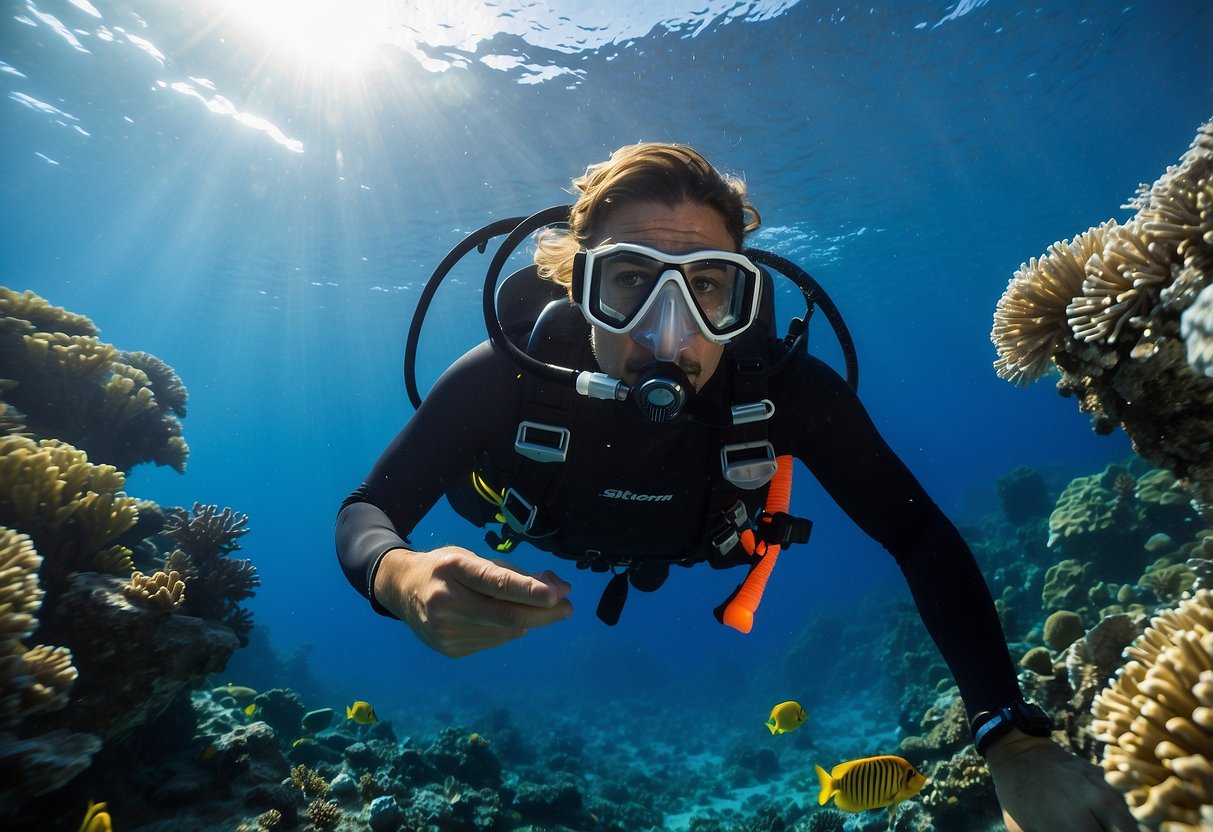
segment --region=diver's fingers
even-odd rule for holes
[[[492,559],[492,563],[520,574],[532,577],[544,583],[556,588],[562,598],[567,596],[573,586],[550,570],[545,569],[538,573],[529,572],[508,561],[500,559]]]
[[[572,604],[566,599],[561,599],[552,607],[540,607],[500,600],[482,595],[474,595],[461,606],[461,614],[469,623],[484,627],[497,628],[509,631],[521,631],[519,635],[534,628],[546,626],[568,618],[572,613]]]
[[[567,592],[554,585],[485,559],[477,558],[470,562],[464,560],[450,577],[471,591],[490,598],[538,608],[551,608],[560,603]]]

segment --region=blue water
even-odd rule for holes
[[[994,306],[1019,263],[1109,217],[1126,218],[1123,203],[1182,154],[1200,123],[1213,115],[1213,5],[1206,2],[898,3],[621,4],[614,18],[580,3],[454,9],[433,27],[405,3],[367,30],[361,63],[347,68],[286,46],[291,15],[256,26],[220,3],[6,1],[0,25],[0,167],[4,201],[0,281],[92,318],[110,344],[153,353],[174,367],[189,390],[187,473],[137,467],[127,490],[165,505],[213,502],[248,514],[253,531],[242,540],[263,581],[249,606],[280,652],[310,644],[310,669],[335,698],[370,698],[384,718],[431,700],[459,709],[462,691],[518,702],[542,684],[562,696],[617,697],[635,689],[705,690],[766,677],[812,613],[908,599],[892,559],[851,525],[800,471],[792,509],[817,521],[812,543],[784,554],[750,636],[717,626],[710,612],[740,579],[733,573],[679,571],[658,594],[632,596],[619,627],[607,629],[592,614],[604,580],[528,549],[516,555],[525,568],[553,568],[574,584],[575,617],[499,650],[453,662],[426,650],[400,625],[374,615],[337,570],[330,534],[337,507],[410,414],[400,369],[404,336],[421,285],[445,250],[482,223],[568,201],[568,180],[621,144],[647,139],[688,143],[747,180],[766,227],[752,242],[800,262],[826,287],[849,323],[860,357],[862,398],[887,438],[944,509],[957,518],[990,504],[996,479],[1021,464],[1088,474],[1131,452],[1124,436],[1095,437],[1086,418],[1046,380],[1021,391],[995,377],[989,333]],[[458,354],[482,338],[479,261],[448,280],[427,321],[418,374],[424,390]],[[414,537],[419,546],[455,542],[484,551],[481,534],[440,505]],[[760,722],[776,692],[735,685],[729,696],[753,697]],[[817,321],[812,347],[841,367],[824,319]],[[782,296],[781,321],[798,311]]]

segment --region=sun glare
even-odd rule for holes
[[[361,67],[373,53],[375,47],[387,41],[390,33],[390,4],[385,0],[220,0],[227,13],[251,26],[277,49],[289,52],[310,63],[328,65],[348,70],[355,70]]]

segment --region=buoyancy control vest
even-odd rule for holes
[[[689,566],[706,561],[716,569],[755,564],[755,555],[743,546],[741,532],[757,529],[782,546],[807,540],[812,522],[782,515],[779,522],[756,526],[766,500],[768,476],[757,488],[741,488],[725,476],[732,465],[735,481],[749,469],[774,463],[774,450],[767,438],[765,417],[726,426],[694,425],[652,426],[630,409],[583,399],[567,387],[527,375],[513,451],[506,459],[494,459],[486,452],[473,471],[446,493],[452,507],[472,523],[492,526],[485,540],[499,552],[509,552],[522,540],[593,571],[613,573],[598,606],[598,617],[610,625],[617,622],[630,586],[650,592],[662,586],[672,565]],[[540,279],[532,266],[509,276],[498,292],[498,311],[504,333],[536,360],[581,368],[591,366],[588,323],[559,286]],[[765,403],[770,353],[784,347],[768,334],[774,315],[770,276],[765,274],[767,303],[755,324],[726,347],[720,370],[728,403]],[[585,503],[575,518],[554,509],[572,491]],[[575,464],[579,449],[593,455],[593,471]],[[672,537],[654,547],[655,529],[669,526]],[[637,490],[610,486],[637,481],[638,458],[643,459]],[[568,477],[593,478],[589,493],[582,493],[587,483],[569,483]],[[605,453],[599,444],[628,445],[630,437],[634,444]],[[669,447],[664,438],[677,435],[682,442]]]

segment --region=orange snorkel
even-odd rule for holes
[[[766,543],[758,540],[752,529],[747,529],[738,535],[745,551],[758,559],[743,582],[724,604],[720,616],[722,623],[744,633],[749,633],[752,629],[754,615],[761,601],[766,585],[775,565],[781,546],[776,543]],[[777,471],[770,483],[761,523],[771,523],[773,515],[779,513],[786,514],[790,505],[792,479],[793,457],[786,454],[777,457]]]

